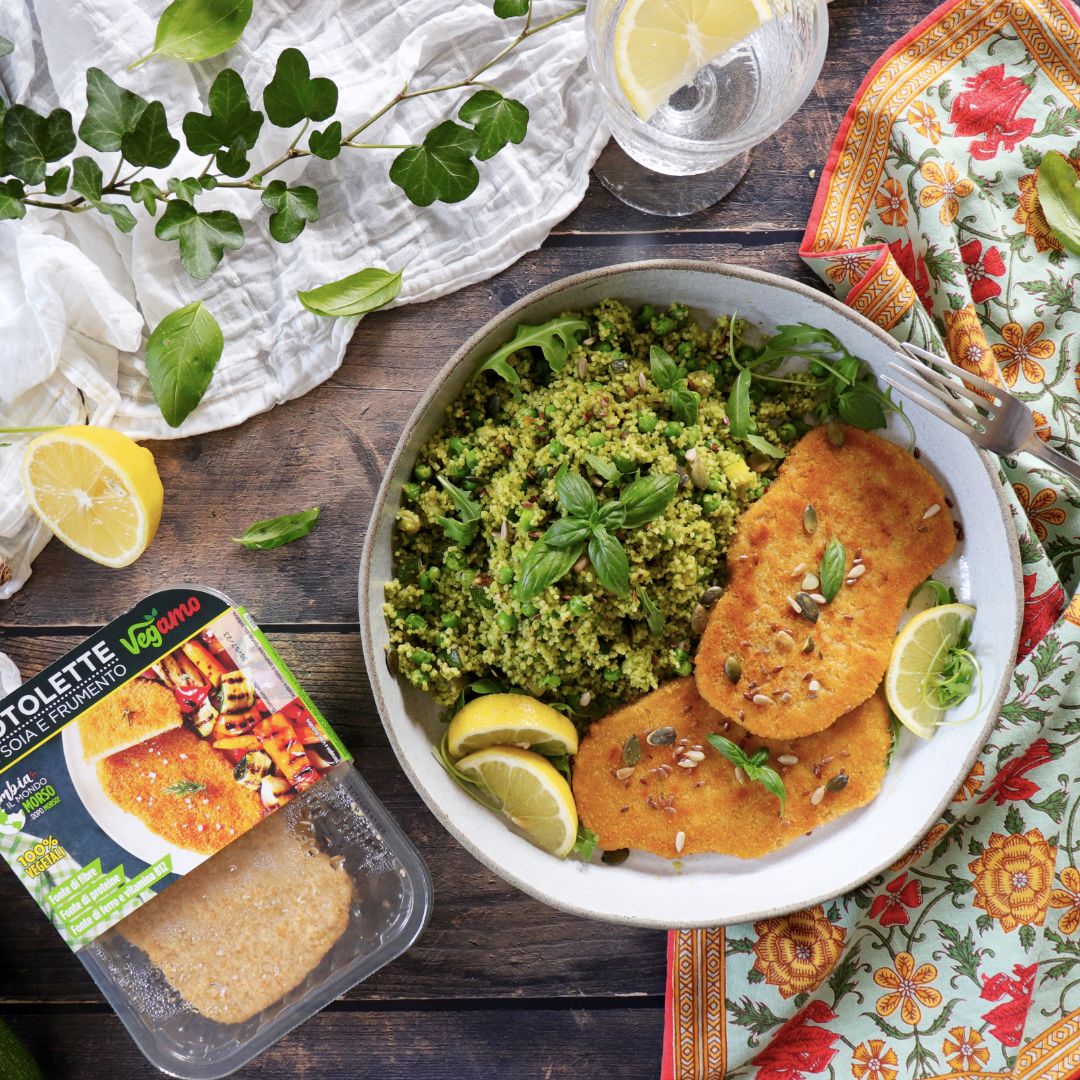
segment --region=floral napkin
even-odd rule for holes
[[[1020,650],[1010,694],[988,743],[939,822],[883,875],[828,904],[743,926],[671,934],[663,1080],[851,1078],[855,1080],[921,1080],[925,1078],[1067,1080],[1080,1071],[1080,691],[1074,680],[1080,654],[1080,599],[1072,600],[1080,575],[1080,496],[1058,474],[1025,457],[1000,462],[1020,538],[1025,604]],[[836,296],[901,339],[949,354],[955,362],[1004,386],[1035,409],[1040,437],[1075,457],[1080,439],[1080,259],[1063,251],[1039,209],[1035,182],[1043,154],[1055,149],[1070,159],[1080,179],[1080,14],[1069,0],[948,0],[874,65],[851,106],[827,164],[801,254]]]

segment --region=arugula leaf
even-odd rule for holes
[[[262,193],[262,202],[275,211],[270,215],[269,228],[272,238],[279,243],[288,243],[296,239],[303,231],[307,223],[318,221],[319,217],[317,190],[307,186],[288,187],[283,180],[273,180]]]
[[[241,536],[232,538],[237,543],[251,550],[271,550],[295,541],[306,536],[314,529],[320,514],[320,507],[314,507],[303,511],[260,521],[249,526]]]
[[[598,835],[587,827],[579,822],[577,838],[570,853],[589,863],[594,853],[598,842]],[[496,7],[502,1],[497,0]]]
[[[577,472],[569,472],[565,464],[557,472],[554,482],[559,502],[566,514],[576,518],[587,518],[598,509],[596,495],[591,485]]]
[[[660,635],[663,631],[667,621],[660,610],[644,588],[638,590],[638,597],[650,632],[655,635]]]
[[[7,110],[3,119],[3,139],[6,150],[5,161],[7,171],[27,184],[42,183],[46,174],[46,163],[59,160],[71,153],[76,144],[71,115],[66,109],[56,109],[45,117],[25,106],[17,104]]]
[[[0,220],[17,220],[25,217],[26,209],[23,200],[25,193],[25,188],[19,180],[14,179],[0,182]]]
[[[425,207],[436,201],[455,203],[466,199],[476,188],[479,182],[479,173],[471,158],[480,148],[480,139],[476,131],[445,120],[427,133],[422,144],[408,148],[395,158],[389,173],[391,181],[401,188],[414,205]]]
[[[750,390],[752,377],[750,369],[743,369],[735,379],[730,392],[726,410],[729,422],[729,432],[733,438],[740,439],[751,433],[752,425]]]
[[[495,0],[493,9],[496,16],[502,19],[506,19],[526,15],[529,11],[531,0]]]
[[[175,0],[163,12],[158,22],[153,51],[130,64],[129,71],[157,55],[165,55],[190,63],[195,63],[218,55],[235,45],[251,17],[253,5],[252,0]]]
[[[477,375],[488,370],[494,371],[516,388],[520,385],[520,378],[515,370],[506,360],[518,350],[533,347],[539,348],[552,371],[557,372],[564,368],[571,352],[578,342],[575,335],[588,331],[587,321],[566,316],[560,316],[536,326],[521,324],[517,326],[513,339],[491,354],[477,369]]]
[[[247,91],[240,75],[232,69],[224,69],[216,77],[208,94],[209,115],[191,112],[185,116],[181,127],[190,151],[201,156],[215,154],[218,169],[227,176],[238,177],[244,176],[250,166],[245,152],[255,146],[264,122],[263,113],[251,108]]]
[[[826,547],[820,562],[819,575],[821,594],[825,597],[827,602],[831,602],[838,593],[843,583],[846,567],[846,550],[843,544],[837,539],[833,538]]]
[[[589,558],[599,581],[607,590],[620,597],[629,596],[629,561],[622,544],[603,526],[599,525],[593,528],[587,549]]]
[[[312,79],[307,58],[297,48],[289,48],[280,53],[273,78],[264,90],[263,102],[269,122],[279,127],[291,127],[305,120],[321,121],[327,119],[335,112],[338,102],[338,88],[332,80],[322,77]]]
[[[309,138],[309,149],[313,155],[325,160],[332,160],[339,156],[341,152],[342,125],[340,121],[335,120],[323,131],[313,131]]]
[[[742,769],[749,781],[760,783],[780,800],[780,813],[783,814],[786,804],[786,789],[778,772],[766,764],[770,753],[765,747],[761,747],[752,755],[748,755],[736,744],[723,736],[711,733],[707,735],[709,743],[735,766]]]
[[[120,151],[123,137],[134,130],[149,103],[146,99],[118,85],[101,69],[92,66],[86,72],[87,92],[87,109],[78,131],[79,137],[90,147],[105,152]]]
[[[1037,189],[1040,206],[1055,238],[1071,253],[1080,255],[1080,181],[1068,160],[1059,151],[1049,151],[1043,158],[1038,170]]]
[[[778,447],[763,437],[756,434],[753,433],[743,436],[743,441],[753,449],[767,456],[780,459],[786,455],[782,448]]]
[[[133,130],[122,135],[121,150],[125,159],[131,164],[140,167],[163,168],[171,163],[180,149],[180,143],[170,133],[164,106],[159,100],[147,104]]]
[[[136,220],[130,209],[122,204],[104,202],[101,197],[103,182],[103,174],[97,162],[87,156],[80,156],[73,161],[72,189],[83,197],[96,209],[101,213],[111,217],[122,232],[130,232],[136,224]]]
[[[13,43],[9,40],[1,36],[0,37],[0,57],[8,55],[13,51],[14,47]]]
[[[441,525],[447,537],[463,548],[468,547],[475,539],[479,529],[481,518],[481,506],[470,498],[469,494],[440,475],[437,479],[452,501],[460,516],[460,522],[441,515],[435,519]]]
[[[200,402],[210,383],[217,363],[223,352],[224,340],[219,324],[203,303],[198,301],[170,313],[157,325],[148,338],[145,355],[151,390],[166,422],[173,427],[178,427]]]
[[[551,548],[539,540],[527,552],[522,562],[519,577],[513,589],[513,595],[519,600],[524,601],[532,599],[567,574],[580,557],[585,547],[584,540],[569,548]]]
[[[474,155],[479,160],[490,159],[509,143],[520,144],[526,136],[530,110],[520,102],[506,98],[495,89],[483,89],[471,96],[462,106],[458,113],[459,119],[473,126],[479,141]]]
[[[585,459],[587,463],[593,470],[598,475],[607,483],[614,481],[619,475],[619,471],[615,465],[593,454],[587,454]]]
[[[169,203],[155,228],[155,235],[164,240],[178,239],[182,264],[191,276],[200,280],[209,277],[219,264],[226,250],[239,250],[243,245],[244,240],[242,227],[236,215],[229,211],[198,212],[189,202],[177,199]]]
[[[360,317],[391,302],[399,294],[402,281],[402,271],[392,272],[377,268],[368,268],[342,279],[307,290],[298,292],[298,297],[305,308],[315,314],[327,317]]]
[[[624,528],[636,528],[658,517],[663,513],[674,498],[678,488],[678,477],[674,475],[661,475],[651,474],[631,482],[622,492],[618,500],[626,512]]]

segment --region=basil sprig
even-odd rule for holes
[[[846,550],[843,544],[837,539],[833,538],[826,547],[820,563],[819,574],[821,594],[825,597],[826,601],[831,602],[838,593],[844,580],[846,565]]]
[[[687,386],[688,373],[677,364],[667,352],[654,344],[650,351],[650,367],[653,380],[660,389],[668,392],[670,405],[676,418],[690,427],[697,423],[700,395]]]
[[[591,485],[577,472],[569,472],[564,464],[555,477],[556,493],[565,516],[555,521],[525,555],[513,593],[520,602],[530,600],[563,577],[586,551],[598,579],[605,589],[620,597],[628,596],[630,590],[629,561],[622,545],[614,534],[618,529],[639,527],[661,515],[675,496],[679,484],[676,476],[650,475],[636,479],[623,490],[618,498],[601,505]]]
[[[760,747],[749,755],[740,747],[729,739],[717,734],[709,734],[707,738],[711,745],[734,765],[742,769],[749,781],[761,783],[767,790],[779,799],[781,816],[786,806],[786,788],[778,772],[767,764],[769,759],[769,750],[765,747]]]
[[[257,522],[248,527],[241,536],[231,538],[246,548],[256,550],[268,550],[277,548],[308,535],[316,525],[320,512],[318,506],[303,511]]]
[[[468,493],[459,488],[440,475],[438,479],[460,515],[460,521],[444,516],[439,516],[435,520],[443,529],[445,536],[463,549],[468,547],[475,539],[479,529],[481,514],[481,506],[469,497]]]

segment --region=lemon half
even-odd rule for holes
[[[573,724],[561,713],[534,698],[516,694],[491,694],[479,697],[468,703],[453,718],[447,731],[447,750],[452,757],[458,758],[490,746],[499,745],[532,749],[543,755],[552,756],[577,754],[578,734]]]

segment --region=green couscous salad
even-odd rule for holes
[[[659,311],[607,299],[588,311],[567,313],[540,327],[520,327],[513,341],[489,359],[448,411],[441,431],[421,449],[402,497],[395,530],[395,577],[384,588],[392,669],[448,707],[474,690],[516,689],[589,718],[653,689],[668,677],[690,674],[692,642],[723,585],[726,551],[742,512],[764,493],[786,451],[807,429],[821,397],[813,374],[735,384],[765,350],[749,341],[753,328],[730,316],[703,328],[680,303]],[[733,433],[732,411],[741,399],[749,411]]]

